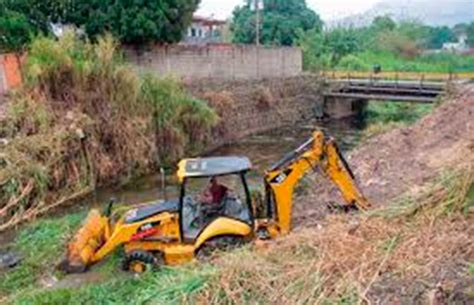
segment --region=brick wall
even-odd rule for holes
[[[302,53],[299,48],[285,47],[258,47],[251,45],[214,44],[205,46],[193,45],[175,45],[156,47],[144,52],[138,52],[132,49],[124,49],[127,59],[144,70],[154,72],[160,75],[172,75],[189,80],[202,79],[219,79],[224,80],[255,79],[281,77],[293,77],[302,74]]]
[[[22,81],[20,67],[20,59],[14,54],[0,54],[0,94],[4,93],[9,89],[13,88],[21,84]]]

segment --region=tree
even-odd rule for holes
[[[468,29],[469,25],[470,24],[464,23],[461,23],[457,24],[452,28],[453,32],[457,35],[465,34]]]
[[[164,43],[170,43],[180,41],[185,30],[191,22],[193,13],[198,7],[200,0],[138,0],[134,1],[98,0],[75,0],[71,9],[66,15],[66,21],[79,27],[83,27],[89,37],[95,37],[109,31],[123,43],[137,45],[157,42]]]
[[[66,0],[0,0],[0,49],[4,51],[22,51],[30,41],[31,37],[39,33],[47,33],[50,28],[50,23],[60,19],[60,15],[64,10],[66,4]]]
[[[320,31],[322,27],[322,22],[319,16],[313,11],[307,7],[305,0],[263,0],[263,9],[261,13],[262,19],[260,27],[261,31],[260,42],[264,44],[277,45],[293,45],[295,42],[300,31],[304,32],[315,28]],[[256,14],[254,9],[253,0],[247,0],[245,5],[238,7],[234,10],[231,29],[233,34],[233,41],[237,43],[251,43],[255,42],[256,36]]]
[[[340,60],[345,56],[351,54],[361,51],[361,36],[356,29],[337,28],[329,31],[322,32],[315,29],[305,32],[301,32],[298,38],[298,45],[303,49],[305,67],[311,69],[322,69],[337,65]]]
[[[413,58],[419,54],[420,52],[417,42],[409,37],[403,33],[399,31],[391,31],[381,32],[377,37],[377,43],[378,47],[377,50],[384,52],[389,52],[398,56],[402,56],[406,58]]]
[[[362,44],[359,39],[359,35],[358,31],[354,29],[337,28],[325,33],[325,43],[328,47],[330,52],[332,55],[332,61],[334,65],[343,57],[349,54],[357,52],[361,50],[361,46]]]
[[[319,70],[329,68],[331,65],[331,56],[329,53],[328,48],[324,40],[325,39],[324,35],[321,31],[316,29],[313,29],[306,32],[300,32],[297,43],[303,52],[303,63],[305,69],[314,70]]]
[[[439,27],[435,27],[431,28],[428,42],[427,46],[430,48],[435,49],[440,49],[443,45],[444,43],[457,41],[457,38],[453,30],[446,26],[443,26]]]
[[[470,47],[474,47],[474,22],[472,22],[468,25],[467,25],[465,33],[467,37],[467,41],[466,42]]]
[[[404,21],[398,24],[397,30],[400,34],[415,42],[418,46],[423,47],[427,45],[430,32],[430,27],[419,22],[415,21]]]
[[[371,27],[375,32],[392,31],[397,27],[397,25],[395,21],[387,15],[383,16],[376,16],[372,22]]]
[[[183,33],[192,20],[192,15],[201,0],[123,0],[119,1],[113,0],[0,0],[0,47],[7,49],[18,49],[28,43],[31,37],[38,33],[51,33],[51,23],[70,24],[83,28],[91,39],[107,32],[111,33],[123,43],[138,45],[157,42],[162,43],[169,43],[181,40]]]
[[[14,52],[23,50],[29,42],[31,36],[34,31],[32,27],[29,23],[25,15],[12,11],[6,10],[0,14],[0,52]]]

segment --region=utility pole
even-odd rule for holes
[[[254,0],[256,19],[256,39],[255,43],[256,47],[256,74],[257,78],[260,78],[260,51],[259,53],[260,45],[260,13],[259,6],[260,0]]]
[[[260,43],[260,17],[259,4],[259,0],[254,0],[255,9],[256,15],[256,42],[255,42],[258,47]]]

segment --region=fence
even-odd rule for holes
[[[398,80],[412,80],[441,81],[445,81],[468,80],[474,79],[474,72],[450,73],[424,72],[384,72],[376,73],[372,72],[350,71],[324,71],[320,73],[323,76],[330,79],[375,79]]]

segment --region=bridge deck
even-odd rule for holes
[[[363,100],[386,101],[401,102],[424,103],[434,103],[436,99],[432,97],[414,96],[387,95],[375,94],[350,93],[349,93],[329,93],[324,95],[327,97],[340,98],[360,99]]]
[[[435,102],[439,95],[444,93],[446,84],[442,82],[407,81],[393,80],[365,79],[340,79],[329,81],[331,88],[325,95],[325,97],[340,98],[346,98],[370,100],[382,100],[403,102],[426,103],[431,103]]]

